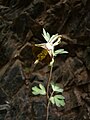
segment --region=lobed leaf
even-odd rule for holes
[[[53,105],[54,104],[59,107],[62,106],[66,105],[65,104],[64,98],[65,99],[62,95],[56,95],[52,97],[50,97],[50,101]]]
[[[37,95],[46,95],[46,91],[44,86],[41,84],[40,83],[38,88],[37,86],[32,87],[32,94]]]
[[[50,99],[48,100],[50,100],[52,104],[56,104],[55,103],[54,97],[50,97]]]
[[[62,93],[63,91],[64,90],[60,88],[58,84],[56,84],[53,82],[52,81],[51,86],[53,91],[55,92]]]
[[[62,95],[55,95],[55,97],[62,100],[66,98]]]
[[[64,54],[69,52],[65,51],[63,50],[65,49],[58,49],[60,50],[56,50],[54,53],[54,56],[57,56],[59,54]]]

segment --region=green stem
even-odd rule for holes
[[[50,101],[48,101],[46,111],[46,120],[48,120],[49,115],[49,111]]]
[[[49,114],[49,108],[50,104],[49,95],[49,88],[52,76],[53,65],[52,65],[50,70],[50,74],[47,84],[47,91],[46,95],[47,99],[47,103],[46,114],[46,120],[48,120]]]
[[[47,105],[47,114],[46,112],[47,117],[46,115],[46,120],[48,120],[49,112],[50,102],[50,98],[53,96],[54,92],[53,90],[49,98]]]
[[[52,72],[53,66],[52,64],[50,71],[49,80],[48,78],[47,87],[47,101],[49,98],[49,88],[52,76]]]

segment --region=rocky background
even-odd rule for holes
[[[65,101],[66,103],[65,107],[59,108],[55,106],[51,105],[49,117],[49,120],[90,120],[90,0],[0,0],[0,120],[45,120],[46,110],[45,101],[45,97],[39,96],[36,97],[31,94],[31,87],[40,83],[45,84],[48,79],[49,74],[49,70],[48,66],[43,66],[40,64],[35,67],[33,66],[34,58],[32,48],[32,43],[40,43],[45,42],[42,36],[42,28],[45,28],[51,35],[58,33],[63,35],[64,37],[62,40],[62,45],[57,48],[63,48],[70,53],[66,55],[58,55],[55,60],[52,79],[58,83],[64,90]]]

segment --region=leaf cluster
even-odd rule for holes
[[[64,96],[60,94],[61,93],[63,92],[63,89],[60,88],[59,85],[52,82],[51,85],[53,92],[53,93],[60,93],[59,94],[51,96],[50,99],[49,99],[52,104],[54,104],[59,107],[62,106],[66,105],[65,104],[65,100],[64,102],[65,97]]]
[[[61,95],[63,91],[64,90],[60,88],[59,85],[52,82],[51,84],[52,92],[50,97],[49,100],[52,104],[54,104],[59,107],[62,106],[66,105],[65,104],[65,100],[64,102],[65,97]],[[32,94],[37,95],[46,95],[46,91],[45,87],[41,84],[40,83],[38,88],[37,86],[32,87]],[[55,95],[54,96],[54,94],[55,94]]]

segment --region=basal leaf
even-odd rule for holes
[[[60,107],[61,106],[60,101],[60,100],[55,97],[54,98],[54,99],[56,106]]]
[[[51,86],[53,90],[54,91],[60,93],[58,92],[62,93],[63,91],[64,90],[60,88],[58,84],[56,84],[53,82],[52,81]]]
[[[55,95],[54,98],[56,106],[61,107],[59,106],[64,106],[65,105],[64,98],[63,96],[59,95]],[[62,98],[64,99],[59,99]]]
[[[40,93],[40,95],[46,95],[46,92],[42,90]]]
[[[31,90],[38,92],[41,90],[36,86],[35,86],[31,88],[33,89]]]
[[[32,94],[37,95],[45,95],[46,93],[46,91],[43,85],[39,84],[39,87],[36,86],[32,87]]]
[[[50,97],[50,100],[52,104],[56,104],[55,103],[54,97]]]
[[[56,95],[51,97],[50,96],[50,101],[53,105],[54,104],[59,107],[62,106],[66,105],[65,104],[64,98],[65,100],[64,96],[60,95]]]
[[[36,86],[32,87],[32,93],[35,95],[39,95],[41,93],[40,89]]]
[[[42,92],[40,93],[43,95],[47,94],[46,93],[45,87],[41,84],[39,84],[39,86]]]
[[[35,95],[39,95],[39,93],[35,91],[32,91],[32,94]]]
[[[52,81],[51,86],[53,90],[54,92],[55,90],[55,83],[53,82]]]
[[[64,100],[60,100],[59,102],[61,106],[65,106],[65,101]]]
[[[66,98],[62,95],[55,95],[55,97],[62,100],[63,99],[64,99]]]

